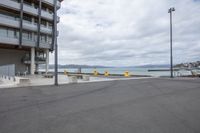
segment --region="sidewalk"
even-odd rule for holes
[[[54,83],[54,78],[45,78],[41,75],[27,75],[29,76],[16,77],[17,79],[17,81],[21,78],[29,79],[30,81],[30,83],[26,84],[19,84],[19,82],[15,82],[7,81],[2,82],[1,80],[0,87],[1,88],[8,88],[13,87],[30,86],[38,86],[49,85],[53,85]],[[131,78],[119,77],[115,78],[111,77],[105,77],[101,76],[97,77],[91,76],[90,77],[89,81],[85,81],[82,79],[77,79],[77,83],[81,83],[96,82],[108,81],[119,80],[123,80],[138,79],[151,78],[149,77],[129,77]],[[58,83],[61,84],[69,84],[71,83],[69,77],[65,75],[58,75]]]

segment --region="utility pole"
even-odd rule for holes
[[[175,11],[175,8],[173,7],[169,9],[168,12],[169,14],[170,12],[170,66],[171,78],[173,78],[173,49],[172,44],[173,42],[172,37],[172,32],[173,34],[172,30],[173,32],[172,23],[172,12]]]

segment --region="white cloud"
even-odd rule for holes
[[[200,9],[200,2],[192,0],[148,0],[150,1],[142,0],[108,0],[104,1],[100,0],[66,0],[62,2],[62,7],[59,12],[59,16],[61,17],[61,22],[57,25],[60,33],[58,40],[59,50],[59,64],[80,64],[99,65],[122,66],[149,64],[169,64],[169,15],[167,12],[169,7],[174,6],[177,11],[173,14],[174,24],[174,61],[177,63],[188,61],[200,60],[200,19],[199,15]],[[53,63],[53,54],[51,57],[51,63]]]

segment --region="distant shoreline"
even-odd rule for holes
[[[97,65],[91,66],[93,65],[89,66],[91,65],[58,65],[58,68],[61,69],[78,69],[80,68],[85,69],[89,69],[93,68],[93,69],[97,68],[95,69],[100,68],[153,68],[151,69],[156,68],[169,68],[169,65],[151,65],[135,66],[101,66]],[[54,69],[54,65],[50,64],[52,65],[49,65],[49,69]],[[43,65],[39,67],[41,68],[39,69],[45,69],[45,65]]]

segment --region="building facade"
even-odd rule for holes
[[[37,71],[39,64],[46,64],[46,72],[48,72],[49,56],[49,52],[52,52],[54,49],[54,38],[58,36],[57,26],[56,26],[59,21],[59,17],[57,15],[57,11],[61,6],[61,0],[0,0],[0,65],[15,64],[15,68],[17,73],[21,73],[26,72],[33,74]]]

